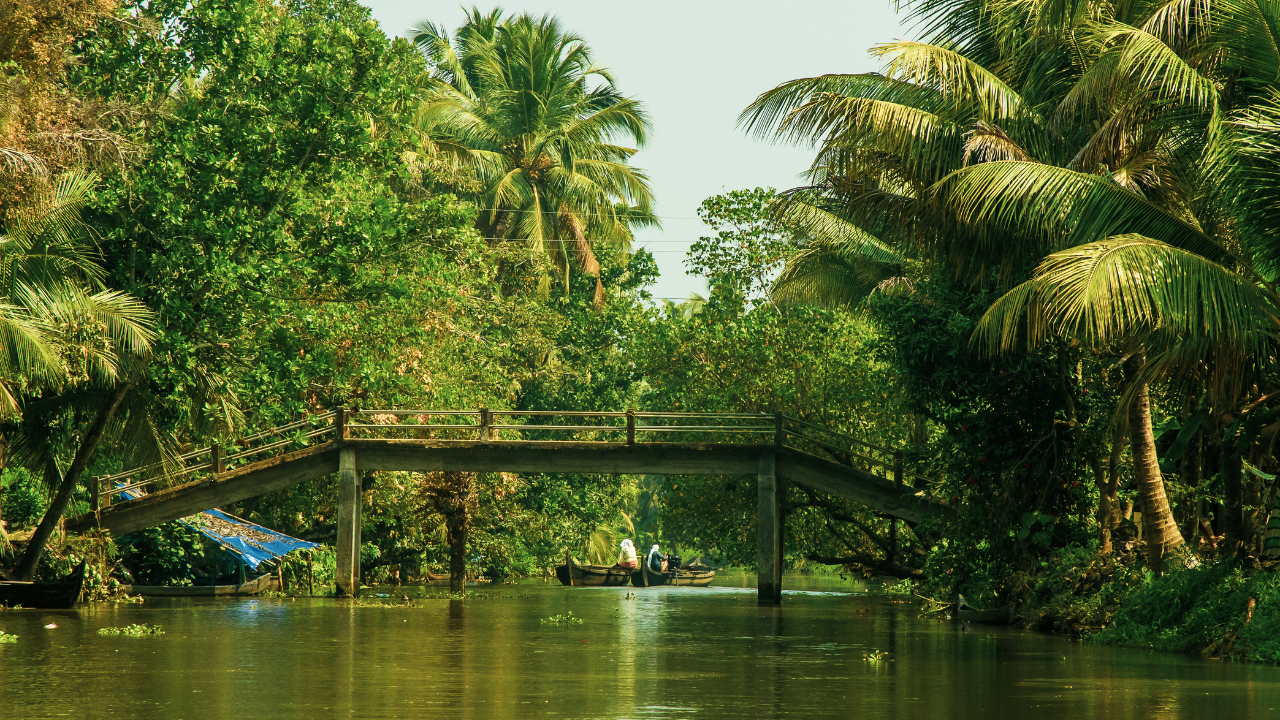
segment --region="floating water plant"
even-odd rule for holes
[[[12,643],[17,642],[18,636],[10,634],[0,631],[0,643]]]
[[[572,611],[562,615],[555,615],[539,621],[543,624],[582,624],[584,620],[573,615]]]
[[[138,637],[143,636],[164,634],[160,625],[134,624],[121,627],[106,627],[98,629],[98,634],[105,636],[127,636]]]

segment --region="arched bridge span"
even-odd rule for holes
[[[438,471],[706,475],[755,475],[758,479],[759,600],[764,605],[780,601],[782,561],[780,483],[794,482],[859,503],[890,517],[918,524],[932,503],[912,486],[920,478],[904,471],[899,454],[782,414],[523,412],[480,410],[476,411],[401,410],[387,411],[336,411],[239,440],[229,453],[217,446],[180,456],[181,470],[154,466],[98,478],[99,501],[93,512],[67,520],[68,530],[106,529],[117,536],[336,473],[339,484],[338,543],[338,585],[341,592],[354,595],[359,586],[361,473],[375,471]],[[187,480],[123,502],[110,502],[122,492]]]

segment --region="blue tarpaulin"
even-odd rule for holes
[[[317,547],[317,543],[291,537],[214,509],[178,521],[197,531],[216,542],[229,552],[241,559],[250,569],[255,569],[264,561],[277,559],[295,550]],[[129,491],[120,493],[130,500],[142,494]]]
[[[264,561],[277,559],[295,550],[317,547],[317,543],[290,537],[214,509],[180,521],[218,543],[227,550],[241,558],[252,570]]]

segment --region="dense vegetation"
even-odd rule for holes
[[[90,476],[160,461],[159,477],[180,453],[339,407],[486,407],[524,410],[651,409],[788,413],[900,452],[940,510],[926,524],[899,531],[866,508],[796,485],[785,495],[787,561],[914,579],[923,595],[1020,606],[1027,623],[1123,642],[1277,657],[1265,633],[1276,617],[1266,535],[1276,491],[1280,382],[1276,367],[1280,102],[1280,5],[1267,1],[1144,2],[924,0],[908,3],[922,40],[873,47],[883,72],[798,79],[763,93],[741,116],[746,131],[815,148],[807,185],[789,190],[743,189],[705,200],[700,213],[708,229],[686,261],[712,289],[681,304],[654,304],[646,289],[657,273],[651,255],[630,249],[634,229],[658,223],[647,175],[632,162],[651,129],[642,101],[623,95],[586,43],[552,18],[472,10],[456,32],[429,22],[393,41],[351,0],[82,1],[0,4],[0,423],[3,434],[0,563],[17,576],[55,575],[89,551],[143,582],[184,582],[218,570],[214,552],[176,524],[117,538],[61,538],[57,519],[91,507]],[[409,582],[446,568],[454,575],[541,575],[567,551],[609,563],[622,536],[671,545],[725,564],[753,565],[754,482],[749,478],[375,472],[365,480],[364,580]],[[227,510],[292,535],[329,543],[335,538],[336,488],[328,478],[243,502]],[[304,574],[331,573],[332,558],[321,552]]]

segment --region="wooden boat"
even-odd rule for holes
[[[963,596],[959,596],[954,619],[966,622],[973,622],[985,624],[998,624],[1007,625],[1010,621],[1012,606],[1008,605],[996,608],[980,609],[968,605]]]
[[[11,607],[50,609],[64,609],[73,607],[81,598],[85,576],[85,564],[83,561],[78,568],[69,575],[61,580],[45,582],[28,582],[0,580],[0,605]]]
[[[451,575],[447,573],[442,574],[432,573],[428,573],[426,577],[429,584],[444,583],[449,583],[451,579]],[[493,578],[486,576],[480,576],[466,579],[466,583],[471,584],[485,584],[493,582]]]
[[[278,574],[269,573],[249,579],[242,583],[178,586],[158,586],[126,585],[121,588],[126,594],[156,597],[198,597],[221,596],[249,596],[272,590],[279,590],[281,586]]]
[[[631,578],[632,570],[616,566],[586,565],[577,563],[575,559],[569,557],[567,563],[556,567],[556,575],[562,584],[572,586],[622,586],[627,584]]]
[[[670,586],[706,587],[712,584],[716,572],[704,566],[690,566],[682,567],[673,572],[660,573],[650,570],[645,563],[639,568],[631,573],[632,584],[637,587]]]

